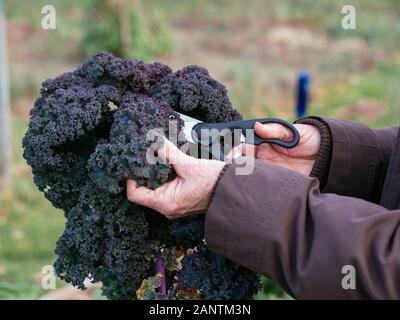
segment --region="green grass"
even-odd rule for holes
[[[381,64],[373,71],[355,75],[348,79],[331,83],[328,87],[322,88],[315,98],[310,107],[310,113],[332,117],[336,117],[347,108],[353,105],[362,99],[368,98],[381,103],[386,106],[386,110],[382,114],[375,118],[374,117],[364,118],[363,113],[348,113],[345,119],[352,120],[360,120],[360,117],[365,122],[373,127],[394,126],[398,125],[400,121],[400,115],[398,102],[400,98],[400,82],[399,78],[400,70],[400,61],[394,61]]]
[[[268,1],[262,0],[243,1],[239,0],[197,0],[187,1],[173,0],[169,1],[157,0],[149,1],[156,4],[165,10],[173,14],[182,16],[193,15],[197,18],[219,22],[215,28],[223,30],[235,20],[248,19],[254,20],[261,19],[271,24],[282,23],[302,22],[309,26],[324,30],[330,35],[337,38],[357,37],[364,39],[374,46],[390,49],[397,49],[400,39],[399,8],[397,0],[352,0],[351,2],[344,0],[333,1],[329,0],[272,0]],[[341,12],[342,5],[352,4],[356,8],[357,30],[351,31],[341,28],[341,20],[343,16]]]
[[[13,122],[14,146],[14,163],[11,183],[1,191],[0,198],[0,298],[36,298],[45,292],[41,289],[40,276],[41,270],[44,265],[51,265],[55,259],[54,252],[55,242],[62,232],[64,225],[64,220],[62,212],[54,208],[37,189],[32,180],[31,171],[22,158],[21,139],[26,127],[26,122],[16,118]]]

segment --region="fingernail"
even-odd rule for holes
[[[137,182],[133,179],[128,179],[128,184],[132,187],[137,188]]]
[[[260,128],[265,128],[265,126],[261,123],[257,121],[255,123],[255,127],[258,126]]]

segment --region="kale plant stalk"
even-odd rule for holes
[[[129,202],[126,198],[125,184],[128,178],[153,189],[174,178],[175,173],[169,164],[149,164],[146,160],[146,152],[153,142],[145,138],[150,129],[159,128],[167,135],[180,135],[183,123],[176,111],[210,122],[226,121],[240,119],[240,115],[229,101],[225,87],[211,77],[206,70],[197,66],[190,66],[176,72],[161,63],[145,64],[138,60],[124,60],[107,53],[98,53],[86,61],[74,71],[65,73],[43,83],[40,94],[31,110],[29,128],[23,140],[24,156],[33,171],[34,182],[52,204],[65,212],[66,221],[65,230],[57,242],[55,251],[58,257],[54,264],[57,274],[66,281],[81,289],[85,289],[84,281],[87,277],[93,282],[102,281],[104,294],[111,299],[182,299],[197,298],[208,299],[249,299],[259,288],[259,277],[252,272],[208,250],[204,242],[204,217],[200,215],[170,221],[154,211]],[[168,123],[173,118],[178,124],[171,128]]]

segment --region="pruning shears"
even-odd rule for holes
[[[277,118],[262,118],[247,120],[240,120],[217,123],[207,123],[183,114],[178,113],[180,117],[184,122],[184,128],[183,130],[188,141],[205,147],[209,147],[217,145],[220,150],[222,149],[224,139],[233,137],[233,146],[243,143],[258,145],[265,143],[274,144],[286,148],[292,148],[296,146],[300,139],[300,135],[297,129],[290,123],[284,120]],[[291,141],[284,141],[279,139],[271,138],[266,139],[259,136],[253,131],[256,121],[265,124],[274,123],[279,124],[287,128],[291,131],[293,136]],[[223,153],[221,153],[220,159],[223,160]]]

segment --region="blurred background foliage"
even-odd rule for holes
[[[12,168],[12,182],[0,189],[0,298],[38,298],[46,292],[40,287],[42,266],[53,263],[55,241],[64,229],[63,213],[53,208],[35,188],[30,169],[23,160],[20,142],[26,129],[30,109],[39,91],[41,81],[72,69],[94,52],[105,50],[123,57],[136,57],[148,62],[156,60],[166,63],[175,69],[191,64],[198,64],[208,69],[213,77],[226,85],[230,98],[246,118],[272,116],[294,119],[296,77],[300,71],[310,72],[312,79],[309,113],[362,121],[374,127],[399,125],[400,119],[399,105],[400,95],[400,5],[398,0],[352,0],[351,4],[357,9],[357,30],[344,30],[341,25],[341,7],[349,1],[311,0],[179,0],[5,0],[8,25],[14,162]],[[54,4],[57,14],[57,30],[41,29],[42,5]],[[255,299],[289,298],[269,280],[263,279],[264,288]],[[66,285],[58,281],[58,288]]]

